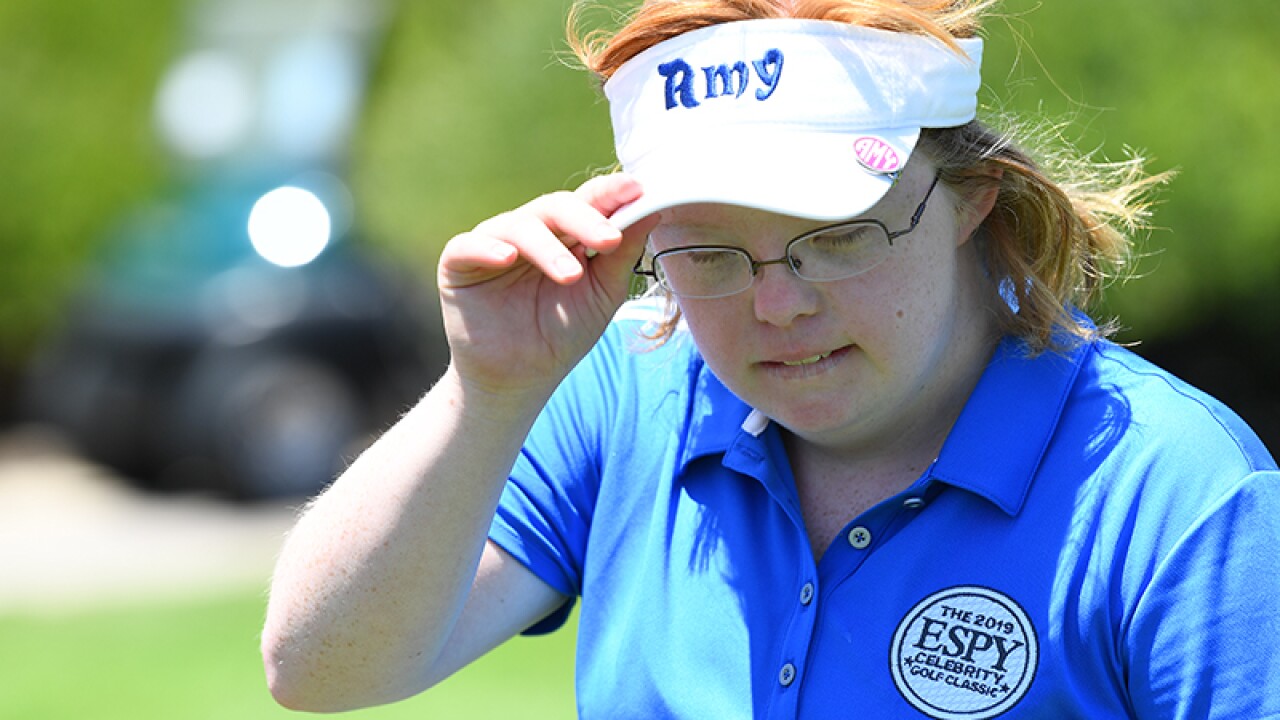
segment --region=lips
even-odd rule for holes
[[[775,372],[781,372],[788,376],[798,372],[806,376],[832,366],[840,362],[851,350],[855,346],[849,345],[822,352],[803,356],[799,353],[789,353],[781,357],[786,359],[777,359],[760,363],[763,367],[771,369]]]
[[[790,367],[795,367],[814,364],[830,356],[834,351],[819,354],[796,361],[782,361],[782,365]]]

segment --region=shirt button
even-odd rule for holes
[[[807,605],[812,601],[814,594],[814,584],[807,581],[801,589],[799,598],[802,605]]]
[[[864,527],[860,526],[855,526],[848,534],[848,541],[853,548],[860,550],[867,548],[871,543],[872,539],[870,531]]]
[[[796,669],[794,665],[790,663],[786,663],[781,668],[779,672],[778,679],[781,685],[786,687],[794,682],[796,675]]]
[[[924,503],[923,499],[916,497],[910,497],[903,500],[903,505],[906,509],[915,510],[923,507]]]

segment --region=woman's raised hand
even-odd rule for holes
[[[438,267],[438,282],[446,332],[452,353],[452,368],[466,383],[494,392],[550,392],[595,343],[620,304],[626,299],[632,265],[641,252],[651,222],[640,223],[621,233],[606,221],[613,212],[641,196],[639,184],[625,175],[617,174],[590,179],[574,192],[559,192],[541,196],[519,208],[482,222],[472,231],[455,236],[444,249]]]

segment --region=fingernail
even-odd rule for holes
[[[608,222],[604,221],[597,224],[593,230],[593,234],[600,240],[608,240],[615,239],[621,236],[620,231],[615,226]]]
[[[567,256],[560,256],[554,262],[554,266],[557,272],[563,277],[569,277],[577,275],[581,269],[580,265],[575,258]]]
[[[515,249],[511,245],[501,242],[493,242],[490,247],[490,253],[496,260],[504,261],[508,260]]]

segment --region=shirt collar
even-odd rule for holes
[[[1031,357],[1023,341],[1007,337],[999,345],[951,431],[931,471],[931,478],[985,497],[1009,515],[1016,515],[1022,507],[1031,483],[1054,433],[1084,358],[1093,347],[1091,343],[1082,343],[1068,351],[1060,353],[1048,351]]]
[[[767,419],[727,389],[698,356],[696,360],[699,367],[694,376],[693,406],[690,415],[690,429],[682,460],[682,468],[697,458],[708,455],[725,453],[744,432],[751,436],[758,436],[767,425]]]
[[[984,497],[1010,515],[1019,513],[1032,481],[1055,430],[1086,353],[1093,347],[1089,342],[1063,353],[1047,351],[1032,357],[1023,342],[1009,336],[1000,342],[953,428],[930,472],[930,478]],[[699,358],[688,439],[682,460],[682,468],[701,456],[726,453],[741,436],[759,437],[767,426],[767,419],[724,387]]]

